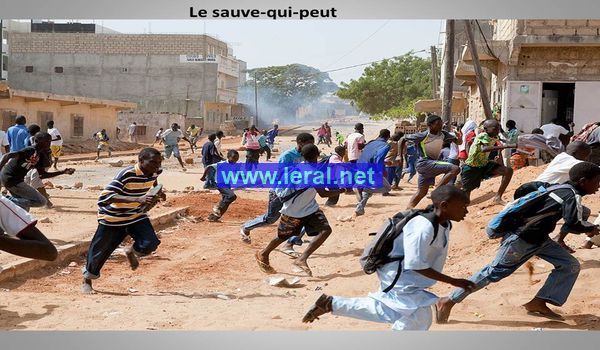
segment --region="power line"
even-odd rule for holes
[[[326,67],[330,67],[337,63],[352,53],[362,45],[376,34],[387,25],[390,21],[391,20],[388,20],[375,30],[375,31],[353,48],[347,53],[332,63]]]

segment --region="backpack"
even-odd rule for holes
[[[548,196],[560,204],[564,201],[560,197],[552,192],[559,189],[569,189],[575,191],[571,185],[567,184],[561,184],[555,185],[536,183],[540,185],[537,189],[532,191],[528,188],[534,183],[526,183],[517,189],[515,193],[519,193],[520,197],[515,194],[516,199],[512,202],[506,205],[504,209],[495,216],[486,227],[486,233],[490,239],[502,238],[510,232],[516,232],[525,230],[528,227],[546,218],[560,213],[562,211],[552,211],[527,218],[524,218],[520,212],[525,211],[545,200]]]
[[[399,261],[397,274],[391,284],[382,291],[385,293],[389,292],[396,284],[400,276],[402,269],[402,262],[405,256],[398,256],[394,257],[390,256],[393,248],[394,240],[400,236],[405,225],[411,220],[417,216],[422,215],[434,222],[436,221],[434,215],[433,206],[429,206],[424,210],[411,209],[398,213],[391,218],[387,218],[377,232],[370,234],[375,236],[364,250],[360,260],[361,267],[366,274],[372,274],[380,267],[389,263]],[[434,223],[434,236],[430,244],[434,242],[437,236],[438,225]]]

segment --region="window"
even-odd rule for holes
[[[136,135],[139,136],[145,136],[146,134],[146,128],[148,128],[144,125],[145,126],[139,125],[137,125],[136,130]]]
[[[63,67],[54,67],[54,72],[57,73],[63,73]]]
[[[8,69],[8,57],[7,55],[3,55],[2,58],[2,70],[7,71]]]
[[[83,137],[84,133],[84,117],[81,115],[73,114],[71,115],[72,121],[72,136],[75,137]]]
[[[37,114],[38,124],[41,128],[42,131],[47,131],[47,122],[51,120],[53,120],[53,114],[52,112],[38,111]]]
[[[25,68],[25,72],[30,73],[34,72],[33,71],[33,66],[26,66]]]
[[[121,73],[128,73],[128,67],[122,67],[121,69]]]
[[[15,123],[15,119],[17,115],[16,112],[8,110],[3,110],[1,111],[2,117],[2,130],[7,130],[11,125],[12,127]]]

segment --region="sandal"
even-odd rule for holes
[[[292,271],[295,273],[300,273],[304,272],[308,277],[313,277],[312,271],[311,270],[308,266],[293,264],[294,266]]]
[[[265,273],[270,274],[274,274],[277,272],[268,264],[267,264],[260,260],[259,254],[258,250],[255,254],[255,259],[258,264],[260,270]]]
[[[251,239],[249,234],[247,233],[246,232],[242,226],[240,229],[240,239],[243,243],[250,244],[251,244]]]
[[[292,258],[299,258],[301,255],[301,253],[297,252],[292,249],[285,249],[287,250],[282,250],[281,252],[287,255]]]
[[[331,302],[331,297],[325,294],[322,294],[304,316],[302,320],[303,323],[311,323],[315,320],[319,319],[319,316],[328,313],[332,311]]]

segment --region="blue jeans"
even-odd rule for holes
[[[99,223],[87,253],[86,265],[83,274],[85,279],[96,279],[100,277],[100,271],[107,260],[114,251],[128,235],[134,239],[133,250],[139,255],[147,255],[156,250],[161,241],[159,240],[149,219],[146,218],[142,220],[125,226],[107,226]]]
[[[283,204],[280,199],[275,193],[275,192],[270,189],[267,209],[267,213],[266,213],[244,223],[242,227],[244,231],[248,232],[256,228],[272,224],[276,222],[281,216],[280,212],[281,208],[282,210]],[[302,243],[301,237],[303,234],[299,235],[301,236],[296,237],[292,237],[287,241],[292,244],[301,245]]]
[[[395,183],[395,181],[398,176],[398,171],[396,170],[400,167],[394,166],[387,166],[386,165],[385,170],[387,173],[387,180],[390,185]]]
[[[7,196],[7,198],[20,207],[27,211],[29,211],[31,207],[44,207],[47,203],[47,199],[39,192],[34,188],[28,185],[24,181],[14,186],[6,187],[6,189],[10,192],[11,196]]]
[[[556,242],[549,238],[540,244],[532,244],[525,241],[516,234],[509,234],[502,242],[494,260],[469,279],[475,283],[476,287],[470,292],[460,289],[456,289],[448,296],[453,302],[459,303],[471,293],[483,288],[493,282],[497,282],[510,275],[533,256],[537,256],[555,266],[543,286],[535,296],[557,306],[564,305],[577,279],[580,269],[580,263],[575,258]]]
[[[374,189],[369,188],[363,189],[358,191],[360,195],[360,199],[357,204],[355,212],[360,214],[364,214],[364,210],[368,201],[372,194],[379,193],[387,193],[391,191],[391,186],[385,178],[383,180],[383,187],[379,188],[372,188]]]
[[[216,171],[213,169],[215,168],[210,168],[209,170],[208,168],[208,173],[203,188],[208,189],[213,189],[217,187],[216,178],[215,180]],[[205,167],[207,166],[206,164]]]
[[[222,197],[221,201],[217,204],[216,208],[219,212],[219,217],[221,217],[227,210],[231,203],[233,203],[237,198],[238,197],[234,194],[233,190],[226,188],[218,188],[218,190],[222,196]]]
[[[407,166],[404,170],[404,173],[408,173],[409,175],[409,181],[416,173],[416,166],[417,156],[408,156],[407,159]]]

